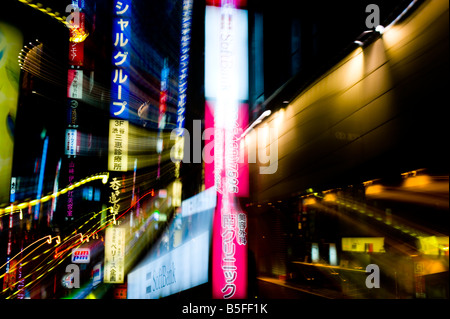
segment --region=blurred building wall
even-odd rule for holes
[[[259,163],[251,166],[253,201],[273,200],[320,185],[331,184],[336,181],[345,183],[363,178],[370,179],[384,174],[422,167],[445,167],[448,156],[443,145],[445,130],[445,102],[449,100],[445,89],[449,81],[444,75],[448,70],[448,3],[437,1],[426,1],[411,16],[390,28],[378,39],[365,48],[358,47],[298,95],[290,104],[276,112],[249,134],[250,141],[270,154],[269,144],[261,144],[257,136],[258,130],[269,129],[277,134],[278,156],[276,164],[278,168],[274,174],[260,174],[260,168],[268,165]]]

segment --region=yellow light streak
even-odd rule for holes
[[[65,16],[61,17],[60,18],[59,13],[53,13],[51,8],[44,8],[43,9],[42,4],[38,3],[39,4],[34,4],[26,0],[18,0],[18,1],[35,9],[40,11],[45,14],[46,14],[60,22],[64,24],[64,25],[68,27],[68,24]]]
[[[110,209],[109,206],[98,212],[93,212],[91,216],[77,229],[61,241],[59,236],[52,237],[50,234],[37,241],[48,240],[34,249],[19,261],[22,267],[34,260],[36,260],[40,257],[45,258],[31,271],[24,277],[12,284],[14,286],[33,275],[35,279],[25,285],[19,290],[6,297],[7,300],[12,298],[25,289],[36,285],[47,275],[54,269],[72,255],[73,249],[80,247],[83,243],[88,242],[90,238],[98,238],[98,232],[105,228],[105,226],[110,225],[113,221],[112,217],[104,220],[100,219],[86,231],[80,232],[89,222],[101,215],[101,213]],[[40,254],[24,262],[21,262],[25,259],[40,247],[46,243],[51,243],[52,239],[56,239],[56,245]],[[69,243],[67,248],[56,254],[52,253],[57,247],[62,247],[68,243]],[[0,292],[3,293],[8,291],[9,287]],[[108,178],[102,177],[105,184]],[[79,237],[72,243],[70,243],[73,239]],[[3,274],[0,278],[1,279],[6,274]],[[96,179],[95,175],[91,180]]]
[[[48,235],[44,237],[37,240],[29,245],[25,248],[20,251],[22,252],[20,252],[10,259],[10,262],[16,257],[32,246],[41,241],[45,239],[47,244],[51,244],[52,240],[52,239],[56,239],[56,244],[57,246],[60,242],[60,236],[57,236],[53,237],[50,235]],[[46,243],[43,243],[40,245],[32,251],[32,252],[36,250],[37,248],[41,247],[41,246]],[[7,265],[7,263],[6,263],[1,266],[0,265],[0,269]],[[25,257],[20,260],[19,261],[19,262],[23,260]],[[0,278],[1,278],[5,275],[1,275]],[[30,252],[27,256],[32,253]]]
[[[57,259],[53,258],[53,253],[46,257],[49,258],[51,255],[52,257],[50,261],[43,265],[39,267],[44,261],[43,261],[32,271],[27,275],[12,285],[14,286],[20,282],[20,280],[24,280],[34,274],[38,275],[35,279],[24,286],[21,290],[25,289],[31,285],[35,284],[48,273],[49,273],[66,259],[72,255],[72,250],[81,246],[84,242],[88,242],[90,237],[96,234],[97,231],[103,228],[103,226],[107,224],[112,222],[112,218],[111,218],[103,223],[99,221],[86,232],[85,231],[84,236],[82,233],[74,234],[77,230],[63,240],[63,244],[64,243],[78,236],[80,237],[80,241],[61,252]],[[22,263],[22,267],[23,266],[32,260],[34,260],[43,255],[49,252],[52,249],[50,249],[39,255],[34,257],[29,261]],[[109,207],[93,215],[89,220],[85,222],[81,228],[103,211],[109,209]],[[20,292],[20,289],[6,298],[7,299],[11,298]],[[51,237],[50,234],[39,240]],[[51,264],[60,259],[61,260],[52,266]],[[61,258],[61,257],[66,251],[68,254]],[[10,288],[6,288],[2,293],[6,292]],[[60,240],[59,236],[56,236],[57,240]],[[95,226],[100,223],[98,227]],[[46,269],[42,268],[46,267]]]
[[[102,173],[100,174],[91,176],[80,181],[61,190],[52,194],[47,195],[39,199],[35,199],[33,200],[12,205],[0,209],[0,218],[6,214],[11,213],[19,213],[21,209],[37,205],[39,203],[45,202],[51,199],[63,194],[88,182],[96,180],[101,179],[103,184],[107,182],[109,177],[109,173]]]

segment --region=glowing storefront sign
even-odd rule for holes
[[[71,259],[72,263],[89,263],[90,261],[90,249],[88,248],[75,248],[77,249],[73,249],[72,252]]]
[[[212,278],[213,298],[227,299],[232,298],[246,298],[247,294],[247,216],[238,205],[238,196],[248,196],[248,168],[243,159],[244,155],[239,138],[248,123],[248,28],[247,24],[248,18],[246,10],[239,9],[240,1],[228,1],[222,0],[220,4],[216,1],[207,1],[205,28],[205,95],[206,99],[205,122],[206,128],[214,126],[214,156],[213,163],[205,163],[205,187],[214,186],[217,192],[217,205],[213,225]]]

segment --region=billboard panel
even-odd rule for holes
[[[172,221],[167,230],[157,242],[152,250],[137,267],[130,272],[127,277],[128,287],[128,299],[158,299],[208,282],[212,220],[216,202],[215,189],[211,188],[187,200],[183,201],[181,211]]]

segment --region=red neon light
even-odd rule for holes
[[[221,7],[224,2],[229,3],[233,3],[235,8],[239,9],[243,9],[247,8],[247,0],[225,0],[227,1],[221,0],[206,0],[206,5],[211,6]]]

